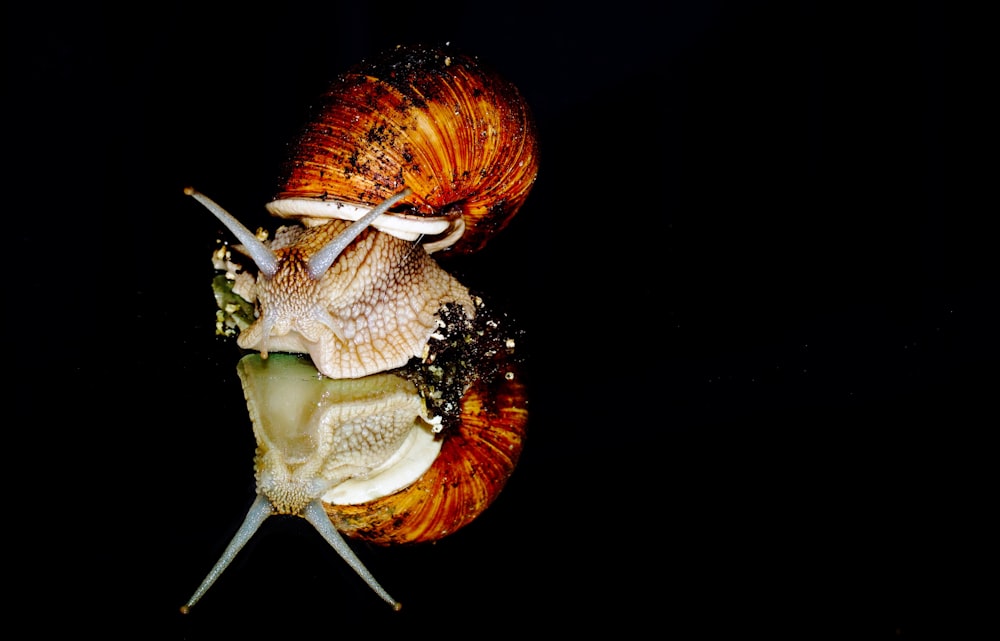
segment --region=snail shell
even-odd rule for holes
[[[514,339],[475,330],[446,338],[425,364],[355,379],[331,379],[321,376],[306,357],[278,353],[265,360],[254,353],[243,357],[237,366],[257,440],[255,463],[257,498],[226,551],[184,608],[185,612],[200,599],[259,527],[273,513],[305,517],[382,599],[399,609],[399,605],[373,577],[347,545],[341,535],[383,545],[435,541],[467,525],[492,503],[508,480],[520,456],[527,420],[527,396],[514,355]],[[430,409],[426,389],[438,389],[443,400]],[[486,337],[470,351],[463,346],[472,334]],[[459,402],[449,401],[455,391]]]
[[[536,130],[528,107],[517,88],[474,58],[444,46],[401,46],[376,59],[360,64],[338,77],[321,99],[316,112],[302,132],[285,166],[285,177],[275,200],[266,206],[276,216],[302,219],[309,225],[332,217],[352,220],[407,186],[414,192],[401,201],[398,211],[381,217],[375,227],[409,240],[423,236],[428,253],[451,246],[453,253],[469,253],[479,250],[493,234],[504,228],[525,201],[538,173],[538,154]]]
[[[453,431],[445,433],[441,449],[431,466],[419,479],[401,491],[365,502],[335,501],[324,504],[324,508],[339,531],[351,537],[378,544],[415,543],[437,540],[462,528],[479,516],[496,498],[512,473],[520,456],[528,416],[526,390],[516,363],[505,359],[502,368],[489,375],[480,375],[461,397],[458,422]]]

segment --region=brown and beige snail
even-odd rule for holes
[[[251,309],[239,325],[238,346],[251,352],[237,364],[257,442],[255,465],[258,496],[231,544],[182,610],[198,601],[269,514],[304,516],[385,602],[400,607],[359,561],[340,535],[380,544],[413,543],[437,540],[469,524],[497,497],[519,460],[527,419],[527,397],[519,366],[516,335],[510,324],[439,265],[432,252],[470,253],[479,250],[523,206],[538,169],[537,139],[529,110],[518,90],[474,58],[442,46],[400,46],[337,77],[292,148],[276,198],[266,206],[270,213],[293,222],[263,240],[208,198],[190,188],[185,191],[210,209],[240,241],[239,252],[253,261],[256,271],[244,269],[237,254],[225,250],[215,257],[229,282],[218,303],[233,319],[232,299]]]

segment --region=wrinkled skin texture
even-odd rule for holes
[[[273,277],[259,276],[253,293],[258,307],[258,319],[237,338],[241,348],[259,350],[264,357],[270,351],[309,353],[319,371],[330,378],[355,378],[404,366],[410,358],[420,356],[432,333],[438,328],[436,313],[447,303],[458,303],[472,316],[475,310],[467,289],[437,264],[420,245],[369,229],[362,233],[318,280],[309,276],[306,266],[310,257],[349,225],[346,221],[333,220],[319,227],[286,229],[270,244],[280,263]]]

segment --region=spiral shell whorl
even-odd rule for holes
[[[409,186],[415,194],[402,202],[408,215],[462,219],[466,231],[451,251],[468,254],[481,248],[493,234],[503,228],[524,202],[537,175],[537,140],[531,113],[516,87],[486,68],[475,58],[440,47],[398,47],[384,56],[358,65],[338,78],[322,98],[315,115],[302,132],[288,160],[277,199],[302,198],[340,201],[370,206]]]
[[[461,424],[455,433],[447,435],[439,455],[430,469],[414,484],[394,494],[359,505],[324,504],[325,510],[343,535],[381,545],[435,541],[462,528],[483,512],[498,495],[515,468],[521,453],[528,414],[525,388],[515,367],[508,366],[502,375],[489,382],[481,379],[474,384],[462,399]]]

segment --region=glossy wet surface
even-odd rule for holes
[[[73,93],[101,124],[55,149],[103,149],[109,174],[79,187],[54,170],[32,174],[32,192],[72,196],[88,220],[45,242],[27,227],[13,226],[10,236],[37,261],[73,235],[101,240],[107,277],[74,281],[53,298],[50,278],[26,282],[43,310],[78,302],[57,316],[91,319],[100,339],[80,338],[63,323],[31,350],[30,380],[45,390],[35,408],[80,407],[61,421],[43,420],[46,447],[68,440],[72,474],[54,474],[82,542],[54,544],[68,561],[31,575],[47,589],[27,595],[29,602],[69,587],[56,601],[87,606],[78,627],[100,633],[125,625],[138,638],[219,638],[282,623],[292,630],[323,625],[337,637],[488,628],[509,637],[540,621],[551,631],[582,620],[632,632],[651,624],[667,638],[792,634],[798,638],[926,638],[977,610],[956,569],[979,567],[987,449],[996,379],[996,282],[984,271],[993,248],[977,210],[967,206],[952,123],[951,24],[928,5],[891,15],[725,8],[694,2],[659,21],[636,10],[564,21],[523,11],[497,17],[492,34],[472,33],[483,17],[471,9],[412,23],[355,9],[327,16],[330,25],[351,24],[352,39],[291,36],[303,12],[254,13],[247,28],[227,16],[165,12],[137,32],[95,31],[101,48],[66,21],[25,65],[23,76],[43,97]],[[214,334],[211,253],[225,230],[181,192],[189,183],[214,197],[250,225],[272,224],[264,212],[283,153],[322,82],[380,45],[390,46],[417,33],[461,41],[517,83],[536,112],[541,140],[541,176],[518,218],[481,254],[441,264],[509,310],[525,328],[532,421],[520,465],[498,501],[471,526],[431,547],[354,549],[404,608],[394,615],[303,521],[272,518],[189,616],[177,613],[234,532],[253,499],[253,438],[236,371],[239,350]],[[63,116],[54,100],[38,100],[31,116]],[[52,270],[91,273],[83,259]],[[30,168],[43,153],[35,147],[20,156]],[[55,397],[51,381],[69,381]]]

